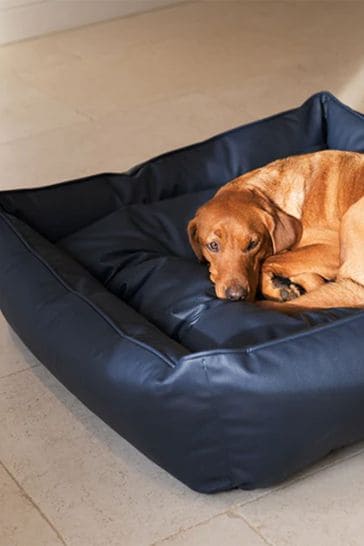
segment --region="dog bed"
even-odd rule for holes
[[[233,130],[197,144],[159,156],[123,174],[103,174],[43,188],[0,192],[0,307],[10,325],[41,362],[88,407],[148,457],[196,491],[209,492],[239,488],[248,489],[275,484],[335,449],[364,438],[364,311],[341,309],[306,313],[291,317],[257,308],[254,304],[216,300],[205,266],[197,262],[188,243],[185,226],[198,207],[224,183],[245,172],[285,156],[326,149],[364,151],[364,116],[345,106],[329,93],[318,93],[300,107]]]

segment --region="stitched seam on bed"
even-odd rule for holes
[[[162,359],[170,368],[175,368],[176,362],[151,347],[143,342],[131,337],[123,332],[102,310],[85,296],[75,290],[45,261],[29,244],[4,215],[4,214],[0,212],[0,216],[6,224],[27,249],[33,257],[37,259],[66,290],[80,299],[94,310],[98,316],[108,323],[111,328],[123,338]]]
[[[233,133],[240,129],[255,126],[260,124],[294,112],[303,106],[303,105],[316,97],[321,98],[322,102],[332,102],[337,104],[353,115],[363,120],[364,116],[360,113],[352,109],[340,101],[328,91],[324,91],[314,94],[305,101],[301,106],[284,111],[231,129],[218,134],[199,142],[170,151],[150,159],[136,166],[121,174],[128,176],[134,176],[147,164],[178,152],[191,149],[214,140]],[[359,318],[364,315],[360,314],[353,317],[347,317],[338,320],[334,323],[328,324],[281,339],[269,341],[262,344],[244,349],[236,349],[216,350],[199,352],[192,356],[188,355],[181,357],[181,359],[189,358],[193,359],[202,355],[244,353],[248,354],[267,347],[297,339],[309,335],[313,335],[319,331],[328,329]],[[59,278],[64,287],[87,303],[116,331],[123,337],[157,355],[168,363],[171,367],[175,367],[175,362],[169,361],[158,352],[154,353],[149,346],[144,346],[143,342],[139,342],[133,338],[131,338],[118,329],[116,325],[103,315],[101,310],[79,293],[66,286],[63,280]],[[42,258],[37,256],[33,249],[24,241],[12,225],[8,223],[4,216],[1,214],[5,221],[17,236],[31,252],[58,279],[57,275]],[[92,176],[87,176],[79,180],[66,181],[37,188],[39,190],[43,190],[68,184],[77,184],[81,182],[85,182]],[[108,172],[93,175],[96,176],[112,176],[119,173]],[[26,188],[22,188],[18,190],[5,190],[5,192],[26,192],[30,190]]]
[[[266,348],[292,341],[309,336],[313,336],[317,333],[328,330],[359,319],[364,317],[364,311],[353,316],[342,318],[328,324],[321,325],[313,328],[290,335],[280,339],[276,339],[265,342],[252,347],[237,349],[228,349],[222,350],[218,349],[207,351],[201,351],[197,353],[181,357],[181,360],[187,359],[190,360],[198,358],[222,354],[248,354],[255,353]]]
[[[361,113],[351,108],[347,105],[339,100],[333,95],[329,92],[325,92],[322,97],[325,102],[329,102],[330,101],[335,103],[350,113],[361,119],[361,121],[364,121],[364,115]]]
[[[225,460],[224,465],[226,468],[226,475],[229,481],[229,487],[232,488],[234,487],[232,476],[232,470],[229,453],[225,439],[224,429],[218,408],[217,404],[215,404],[214,397],[214,390],[213,390],[208,371],[206,360],[202,357],[201,363],[206,376],[206,379],[209,390],[211,402],[211,406],[216,419],[219,424],[220,436],[221,447],[220,448],[222,453],[224,453],[224,458]]]
[[[8,226],[34,257],[38,259],[47,270],[69,291],[77,296],[86,303],[116,331],[122,337],[156,355],[163,359],[170,367],[174,368],[176,363],[163,355],[157,351],[155,351],[149,346],[129,336],[121,331],[99,308],[78,292],[74,291],[49,265],[25,240],[1,211],[0,216]],[[277,340],[272,340],[255,346],[242,349],[232,349],[205,351],[199,352],[194,355],[190,355],[182,356],[180,360],[187,359],[191,360],[203,356],[223,354],[249,354],[271,346],[278,345],[304,337],[313,335],[316,333],[334,328],[362,317],[364,316],[364,310],[363,313],[353,316],[343,318],[331,323],[316,327],[307,331],[300,332]]]

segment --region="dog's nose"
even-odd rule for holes
[[[238,284],[234,284],[230,286],[225,290],[225,295],[228,300],[234,301],[241,300],[245,300],[248,294],[248,293],[247,289],[242,286]]]

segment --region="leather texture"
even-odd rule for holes
[[[329,148],[364,152],[364,117],[325,92],[314,95],[300,107],[233,130],[194,145],[159,156],[122,174],[108,173],[37,189],[0,192],[0,308],[11,326],[42,363],[88,407],[146,455],[191,488],[203,492],[271,486],[337,448],[364,438],[363,410],[364,404],[364,311],[337,309],[290,317],[241,302],[224,302],[215,298],[205,265],[197,262],[188,243],[186,225],[198,207],[212,196],[218,187],[242,173],[281,157]]]

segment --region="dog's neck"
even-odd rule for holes
[[[306,190],[306,178],[301,170],[291,171],[283,171],[275,168],[273,163],[271,169],[267,169],[254,171],[247,181],[247,187],[257,188],[282,210],[300,220],[302,216],[302,212]]]

